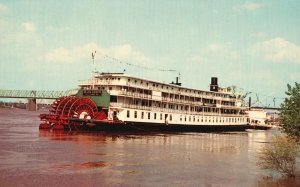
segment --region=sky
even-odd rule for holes
[[[251,0],[247,1],[235,0],[142,0],[109,0],[105,1],[97,0],[66,0],[62,1],[44,0],[0,0],[0,89],[66,90],[76,88],[79,80],[84,80],[90,78],[93,67],[91,52],[96,51],[95,62],[96,69],[101,72],[121,72],[125,69],[127,74],[159,81],[172,82],[180,71],[180,80],[184,86],[207,90],[212,76],[218,77],[220,86],[225,87],[234,85],[246,92],[252,91],[253,97],[259,96],[261,101],[271,103],[274,96],[279,103],[281,98],[285,96],[286,85],[300,81],[300,0]],[[176,69],[176,72],[162,70]]]

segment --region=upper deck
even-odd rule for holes
[[[115,85],[115,86],[132,87],[140,89],[149,90],[153,91],[164,92],[189,96],[198,97],[204,97],[211,98],[228,100],[232,100],[232,99],[236,100],[235,96],[233,96],[228,92],[219,92],[207,91],[199,89],[195,89],[181,86],[174,84],[155,81],[142,78],[136,77],[122,73],[96,73],[93,79],[85,80],[79,82],[79,86],[84,89],[85,88],[89,88],[93,85],[97,90],[101,86],[110,86]]]

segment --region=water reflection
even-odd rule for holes
[[[73,141],[84,145],[88,144],[103,143],[110,143],[122,145],[128,144],[133,145],[146,145],[152,147],[161,145],[162,146],[173,146],[173,150],[176,146],[182,152],[189,150],[201,150],[202,152],[221,153],[239,154],[241,151],[256,152],[262,147],[263,143],[269,142],[274,132],[267,133],[264,131],[249,130],[248,132],[216,133],[158,133],[134,132],[136,133],[128,132],[76,132],[54,131],[48,131],[42,130],[38,132],[40,137],[56,141]]]
[[[109,165],[109,163],[102,161],[98,161],[96,162],[91,162],[79,163],[71,164],[55,165],[48,168],[51,170],[56,170],[54,171],[61,170],[69,169],[73,170],[76,169],[74,170],[81,169],[89,169],[93,168],[91,169],[97,168],[104,167]]]

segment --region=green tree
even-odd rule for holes
[[[296,82],[294,87],[288,84],[287,86],[288,90],[285,92],[287,96],[284,101],[281,105],[281,109],[280,114],[281,123],[280,125],[287,134],[288,135],[299,140],[300,140],[300,84]]]
[[[289,137],[282,135],[277,135],[272,138],[272,142],[264,147],[258,156],[258,163],[257,161],[258,166],[259,166],[264,169],[269,169],[277,171],[289,177],[295,177],[296,160],[297,152],[297,144],[295,140]]]

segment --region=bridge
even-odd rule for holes
[[[275,110],[279,111],[281,109],[278,107],[266,107],[258,106],[254,106],[250,108],[258,109],[262,109],[271,110]]]
[[[61,91],[41,90],[6,90],[0,89],[0,98],[17,98],[28,99],[28,104],[27,106],[28,110],[36,110],[36,100],[39,99],[56,99],[63,96],[67,96],[76,94],[78,90],[74,89],[73,90]]]

